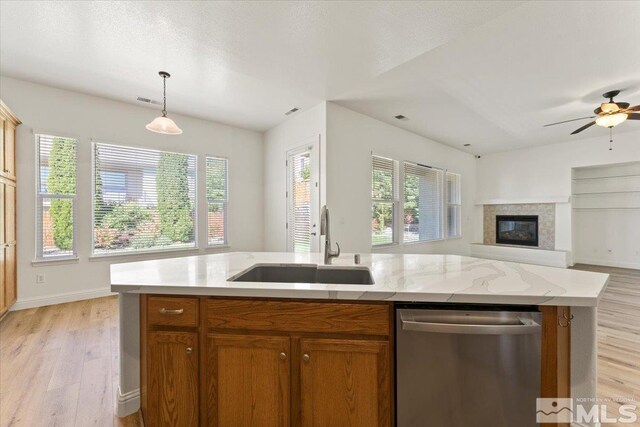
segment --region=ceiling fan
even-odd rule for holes
[[[613,98],[619,94],[621,90],[615,90],[604,93],[602,96],[610,101],[602,103],[599,107],[594,110],[595,115],[558,122],[544,125],[546,127],[576,121],[596,118],[595,120],[577,129],[570,134],[573,135],[582,132],[595,124],[610,129],[618,125],[627,120],[640,120],[640,113],[635,113],[635,111],[640,111],[640,104],[629,108],[630,104],[625,102],[614,102]]]

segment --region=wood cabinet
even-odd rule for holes
[[[302,425],[306,427],[337,426],[359,426],[363,427],[391,425],[390,409],[391,391],[389,364],[389,343],[385,341],[371,340],[305,338],[301,340],[302,365],[300,379],[302,419]]]
[[[236,298],[199,297],[199,303],[194,303],[195,297],[141,296],[141,367],[141,386],[143,415],[148,425],[186,425],[180,423],[189,419],[193,426],[272,426],[277,427],[300,426],[391,426],[393,417],[392,305],[388,303],[362,303]],[[184,353],[186,334],[196,334],[189,346],[196,348],[199,339],[198,363],[194,366]],[[195,421],[194,406],[186,404],[195,389],[200,395],[192,401],[199,406],[199,421]],[[199,385],[193,386],[194,376],[199,378]]]
[[[275,336],[209,334],[207,340],[207,366],[209,370],[207,377],[208,392],[205,404],[207,408],[207,426],[279,426],[286,427],[290,425],[290,397],[291,366],[290,341],[289,337]]]
[[[193,332],[159,331],[149,332],[148,341],[148,387],[147,426],[165,426],[182,427],[197,426],[199,421],[198,388],[198,356],[197,335]]]
[[[15,150],[15,139],[16,127],[21,123],[11,112],[1,100],[0,103],[0,138],[1,142],[0,151],[0,216],[2,220],[0,227],[0,317],[17,301],[17,267],[16,262],[17,250],[16,227],[16,173]]]

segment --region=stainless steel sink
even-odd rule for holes
[[[367,267],[361,266],[320,266],[313,264],[256,264],[248,269],[230,278],[229,281],[246,282],[264,282],[297,283],[338,284],[363,285],[373,285],[374,281],[370,271]]]

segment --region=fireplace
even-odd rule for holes
[[[538,247],[538,215],[496,215],[496,244],[506,244]]]

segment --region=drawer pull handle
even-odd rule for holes
[[[192,354],[192,349],[193,351],[192,347],[187,347],[186,349],[186,353],[188,354]]]
[[[287,356],[286,353],[282,352],[279,354],[279,358],[282,360],[285,360]]]
[[[159,312],[164,315],[178,315],[183,314],[184,310],[185,309],[171,309],[161,308]]]
[[[305,362],[309,362],[310,358],[310,355],[308,354],[304,354],[303,357],[303,361]]]

